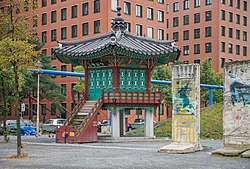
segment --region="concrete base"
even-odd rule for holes
[[[189,144],[185,144],[173,143],[169,144],[171,145],[167,145],[161,148],[160,148],[159,152],[165,152],[179,154],[192,153],[194,152],[203,150],[202,146],[201,145]]]
[[[250,158],[250,150],[247,151],[241,154],[241,157],[246,158]]]
[[[220,149],[216,150],[212,152],[212,155],[216,155],[231,156],[239,156],[244,154],[244,155],[245,156],[249,156],[250,158],[250,146],[246,146],[234,145],[228,145]],[[247,153],[245,154],[243,153]]]

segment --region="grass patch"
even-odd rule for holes
[[[23,154],[22,152],[20,156],[18,155],[13,155],[11,156],[1,158],[3,159],[9,160],[13,160],[26,159],[28,157],[28,153],[23,152]]]
[[[222,139],[223,137],[223,126],[222,119],[223,107],[223,103],[220,103],[216,104],[212,105],[214,106],[203,108],[201,110],[201,125],[200,123],[201,131],[201,138],[204,139]],[[168,119],[170,120],[157,122],[154,127],[154,133],[156,137],[167,137],[171,138],[172,134],[172,119]],[[126,136],[143,136],[144,134],[144,129],[143,127],[138,129],[127,132]]]

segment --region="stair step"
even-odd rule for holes
[[[90,113],[88,112],[80,112],[76,115],[85,116],[86,116]]]

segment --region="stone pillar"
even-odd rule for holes
[[[144,117],[144,136],[147,137],[154,137],[153,121],[153,112],[152,112],[149,110],[145,110]]]
[[[120,136],[125,136],[125,128],[126,130],[125,125],[125,109],[121,110],[120,109],[119,115],[120,113]]]
[[[120,113],[116,113],[115,117],[114,114],[114,112],[112,112],[112,120],[111,133],[111,137],[114,138],[119,138],[120,136]]]
[[[232,62],[226,64],[224,71],[224,109],[223,114],[224,148],[214,151],[213,154],[218,154],[232,156],[237,156],[241,155],[243,157],[250,157],[250,61],[238,61]]]
[[[196,64],[191,65],[184,64],[180,65],[174,65],[172,69],[172,82],[173,102],[172,125],[172,144],[165,146],[160,149],[161,152],[184,153],[194,152],[202,149],[200,142],[200,65]]]

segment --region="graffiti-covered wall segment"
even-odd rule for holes
[[[224,82],[224,103],[223,124],[224,130],[225,144],[235,144],[239,145],[250,144],[250,61],[236,61],[238,62],[233,62],[226,65],[225,72],[224,77],[225,75]]]

